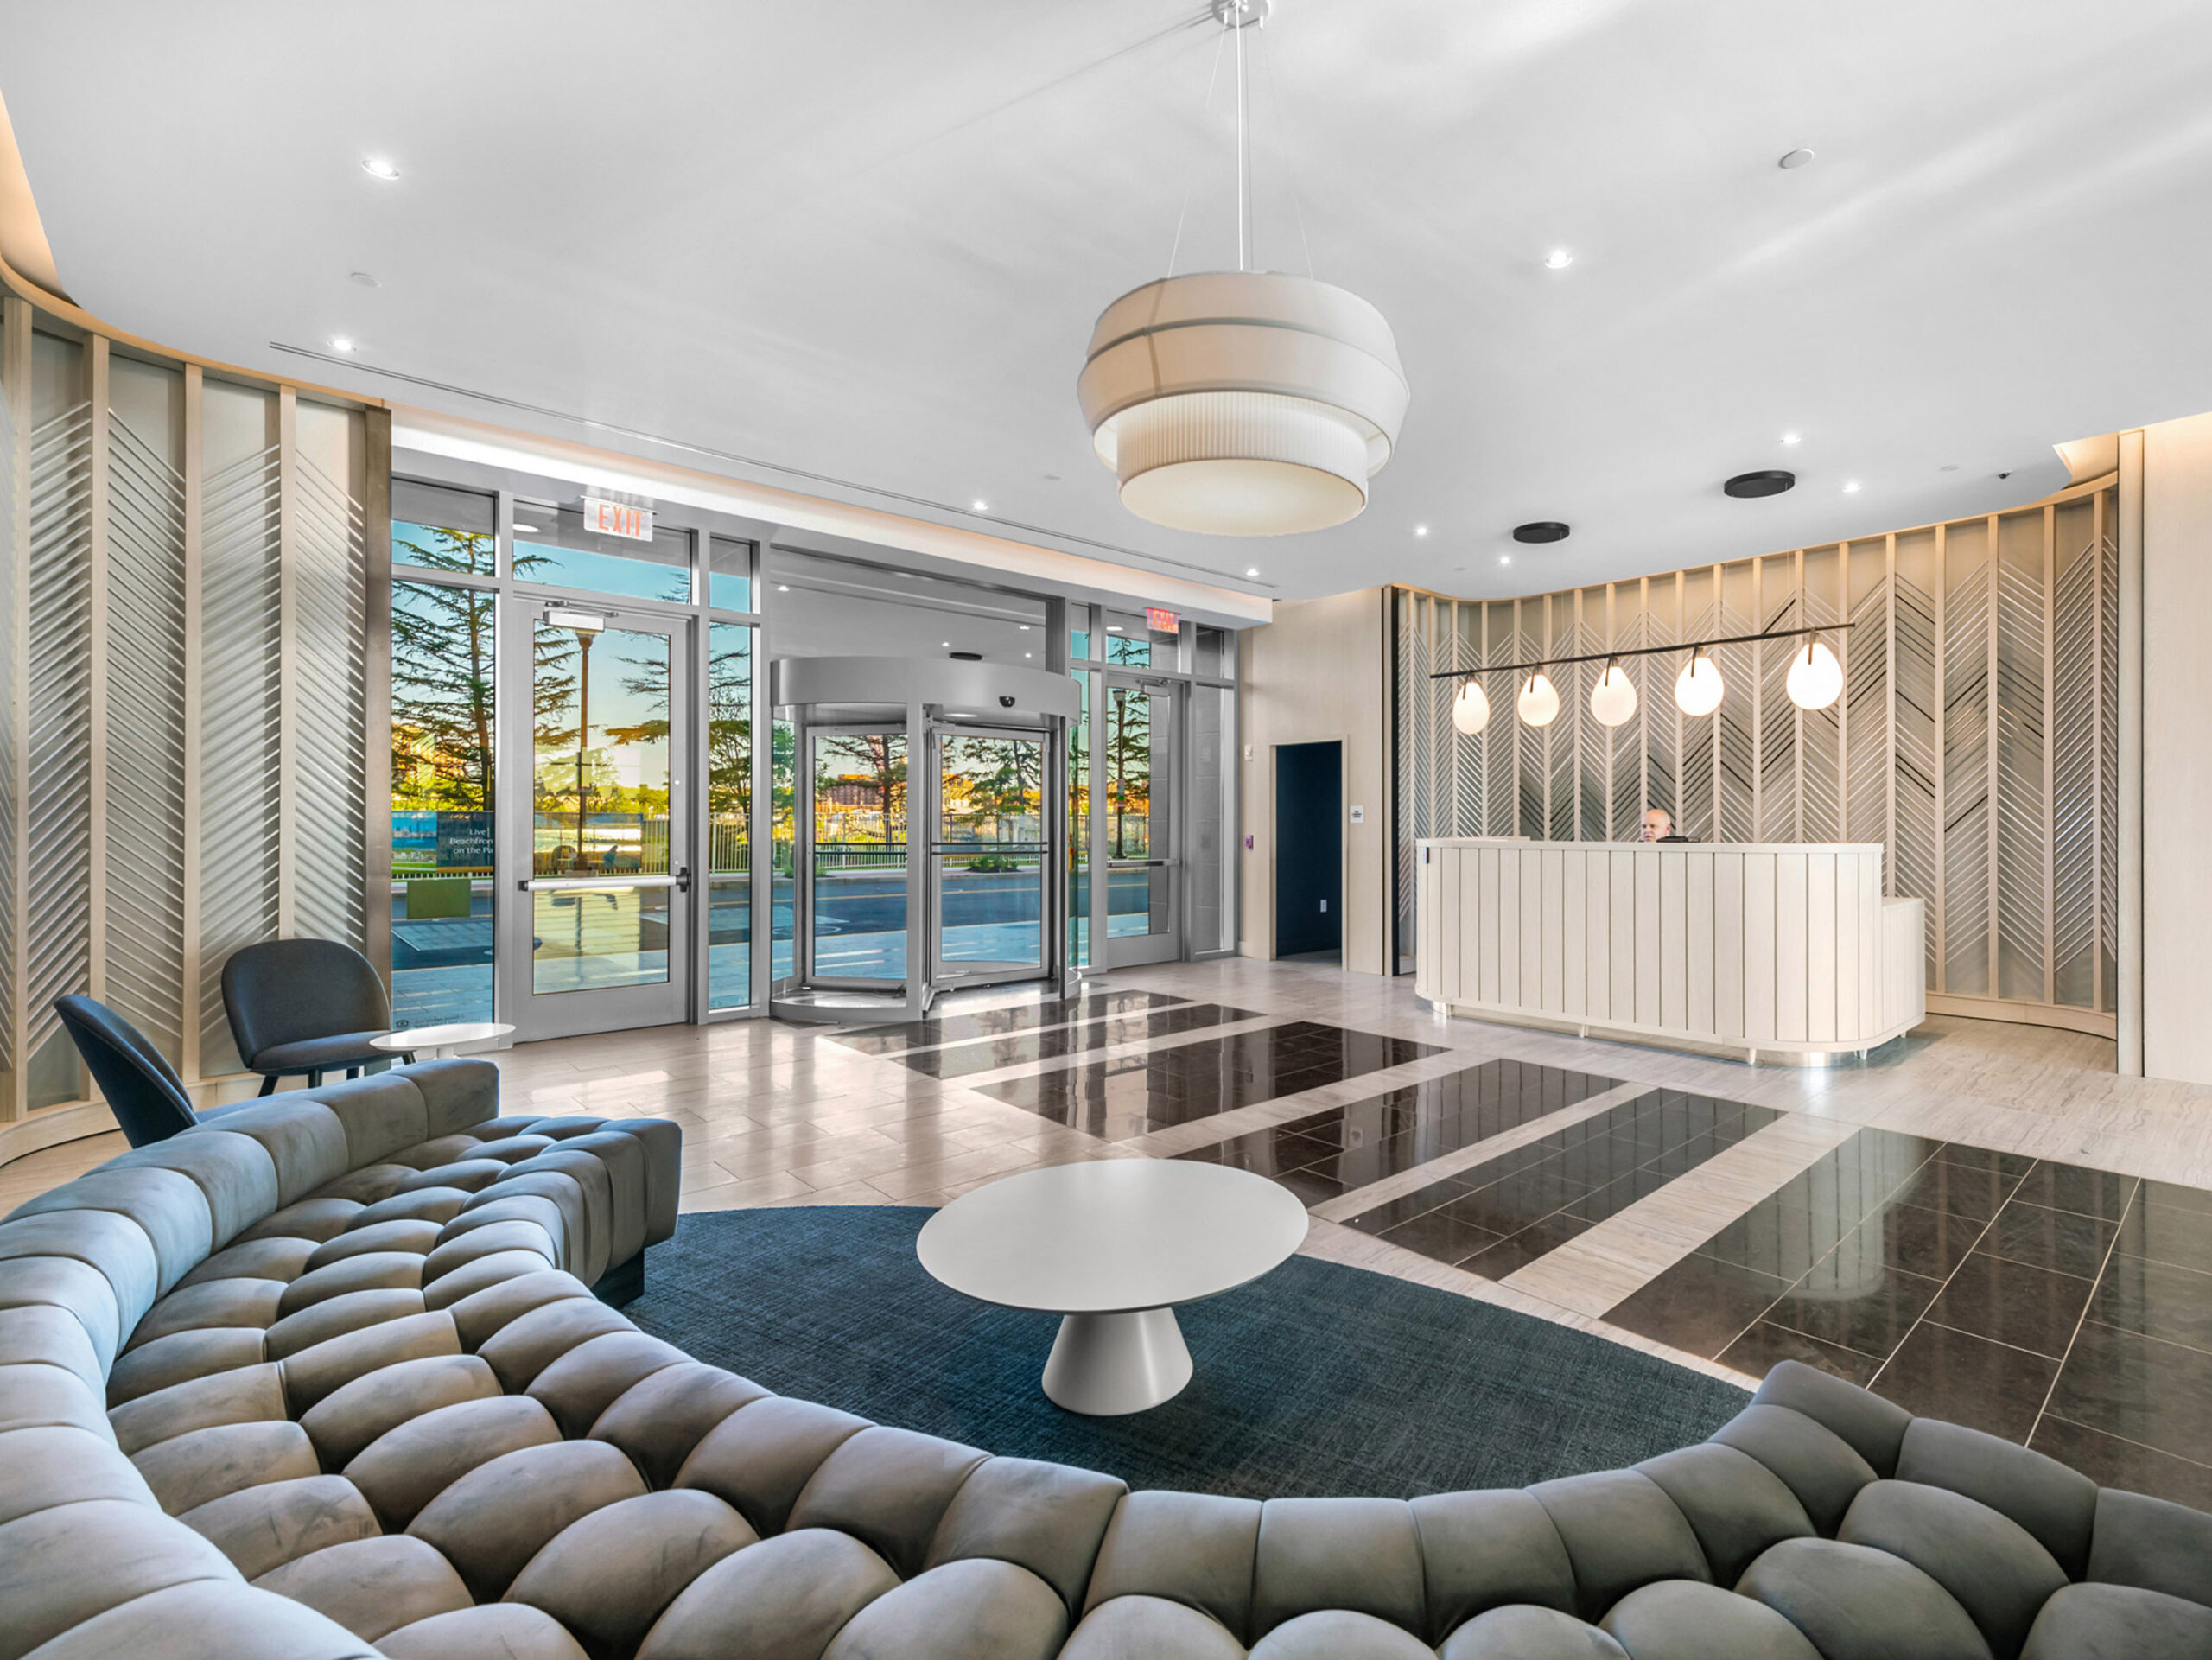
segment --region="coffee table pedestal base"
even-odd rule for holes
[[[1068,1410],[1089,1415],[1119,1415],[1150,1409],[1172,1398],[1187,1384],[1192,1374],[1192,1363],[1172,1308],[1163,1307],[1132,1313],[1065,1315],[1043,1374],[1042,1387],[1049,1399]]]

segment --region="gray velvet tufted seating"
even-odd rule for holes
[[[497,1117],[495,1072],[463,1059],[278,1097],[129,1154],[16,1211],[0,1234],[0,1660],[327,1660],[383,1654],[397,1660],[2202,1660],[2212,1654],[2212,1516],[2096,1485],[2037,1453],[1904,1411],[1818,1371],[1785,1364],[1713,1439],[1638,1466],[1520,1489],[1416,1498],[1245,1500],[1126,1489],[1103,1475],[989,1453],[773,1394],[644,1334],[588,1288],[674,1228],[679,1140],[672,1123]]]

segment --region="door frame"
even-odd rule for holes
[[[815,920],[815,851],[814,745],[820,737],[887,735],[895,732],[906,741],[905,886],[907,911],[904,930],[906,959],[910,970],[916,960],[918,923],[912,904],[916,812],[915,785],[916,754],[913,731],[905,724],[880,722],[803,723],[797,729],[804,752],[795,756],[794,830],[804,831],[794,837],[793,903],[793,981],[838,989],[897,991],[906,979],[822,975],[814,961],[815,933],[810,925],[803,936],[797,925],[801,918]],[[797,855],[801,844],[806,852],[803,862]]]
[[[929,860],[931,979],[940,991],[1061,979],[1065,956],[1067,927],[1066,861],[1074,830],[1065,810],[1067,786],[1065,729],[1003,727],[931,717],[927,725],[929,833],[925,846]],[[969,736],[1035,742],[1043,760],[1039,821],[1046,833],[1039,854],[1040,912],[1039,923],[1040,961],[1037,966],[1016,965],[976,973],[947,964],[943,955],[944,887],[937,833],[942,817],[943,762],[940,745],[946,736]],[[1057,842],[1051,831],[1056,823],[1063,828]],[[910,848],[912,824],[910,772]]]
[[[1092,726],[1093,770],[1092,968],[1105,970],[1183,960],[1186,955],[1185,839],[1189,795],[1186,758],[1189,682],[1182,677],[1149,672],[1141,668],[1108,666],[1102,670],[1098,703]],[[1163,857],[1148,826],[1147,860],[1120,862],[1122,867],[1165,868],[1168,872],[1166,931],[1120,937],[1119,947],[1110,931],[1110,901],[1115,862],[1105,855],[1108,817],[1106,709],[1116,688],[1141,690],[1154,698],[1152,790],[1167,790],[1167,849]],[[1164,731],[1168,752],[1166,768],[1160,765],[1160,738]],[[1159,720],[1159,705],[1165,699],[1167,721]]]
[[[498,761],[493,794],[498,881],[494,889],[494,1008],[499,1019],[515,1027],[510,1043],[690,1021],[705,992],[696,982],[696,883],[692,880],[696,775],[692,766],[696,619],[689,611],[627,600],[619,606],[597,603],[552,590],[512,588],[500,595],[494,647]],[[550,607],[595,614],[607,628],[659,634],[669,641],[669,874],[640,881],[575,879],[576,892],[645,887],[668,889],[667,977],[647,984],[542,994],[534,989],[535,796],[534,632]],[[547,1029],[556,1006],[540,998],[562,999],[557,1029]]]

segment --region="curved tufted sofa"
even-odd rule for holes
[[[492,1068],[454,1060],[274,1099],[115,1160],[0,1222],[0,1660],[2115,1660],[2212,1656],[2212,1516],[2095,1485],[2036,1453],[1903,1410],[1818,1371],[1786,1363],[1712,1441],[1618,1470],[1512,1490],[1385,1499],[1248,1500],[1128,1490],[1104,1475],[986,1453],[772,1393],[640,1332],[588,1287],[673,1225],[679,1132],[666,1123],[497,1118]]]

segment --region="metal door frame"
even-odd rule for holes
[[[1025,728],[994,726],[947,719],[933,712],[927,724],[930,817],[928,820],[930,978],[935,992],[1048,980],[1058,989],[1065,985],[1067,957],[1065,862],[1071,836],[1066,804],[1066,726]],[[1018,965],[990,972],[974,972],[944,961],[942,947],[944,890],[937,830],[941,822],[943,777],[942,739],[953,735],[1038,743],[1042,759],[1039,823],[1045,836],[1039,845],[1040,894],[1039,945],[1041,961],[1034,967]]]
[[[1148,673],[1141,668],[1106,666],[1101,671],[1097,704],[1093,719],[1092,969],[1102,970],[1184,960],[1186,952],[1185,840],[1188,795],[1185,762],[1188,682],[1179,676]],[[1141,690],[1154,698],[1151,789],[1156,799],[1164,785],[1168,793],[1168,834],[1165,853],[1148,833],[1147,857],[1139,862],[1107,858],[1106,709],[1116,689]],[[1164,932],[1116,938],[1110,932],[1111,875],[1116,868],[1166,868],[1168,872],[1167,926]],[[1163,732],[1167,750],[1166,766],[1160,765]],[[1166,722],[1159,719],[1160,703],[1166,703]]]
[[[693,931],[698,925],[691,874],[696,834],[692,743],[696,688],[693,684],[696,618],[687,611],[631,601],[615,606],[512,588],[500,595],[495,636],[497,753],[494,793],[496,867],[505,877],[494,887],[494,1008],[498,1019],[515,1025],[515,1043],[689,1021],[703,992],[697,984]],[[603,618],[606,628],[661,634],[669,643],[670,872],[664,876],[540,878],[535,875],[535,629],[550,607],[592,613]],[[540,994],[534,989],[534,892],[668,887],[668,976],[663,983]]]

